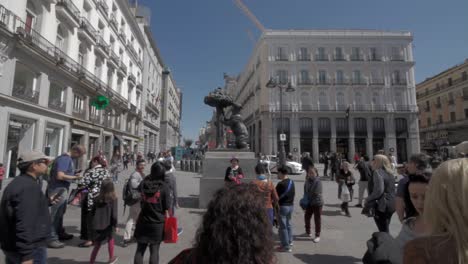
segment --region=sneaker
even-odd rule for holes
[[[290,248],[285,248],[281,246],[280,246],[276,248],[276,251],[279,252],[292,252],[292,249]]]
[[[357,204],[356,206],[355,204],[355,207],[362,208],[362,205],[361,204]]]
[[[107,262],[110,264],[114,264],[117,263],[118,259],[119,258],[115,256]]]
[[[306,236],[311,237],[312,237],[314,236],[310,233],[306,233]]]
[[[313,240],[314,243],[319,243],[320,241],[320,237],[315,237]]]
[[[289,245],[291,247],[294,245],[292,241]]]
[[[64,241],[73,239],[74,236],[72,234],[64,233],[59,235],[59,240]]]
[[[180,236],[183,232],[183,228],[178,228],[177,231],[177,235]]]
[[[58,249],[66,247],[65,246],[65,244],[60,242],[61,241],[56,240],[54,241],[49,242],[47,246],[48,246],[48,248]]]

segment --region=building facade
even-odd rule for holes
[[[176,85],[170,70],[166,67],[162,72],[162,97],[160,127],[161,125],[160,150],[162,151],[166,151],[172,148],[180,145],[181,137],[180,123],[182,111],[182,93],[180,89],[176,87]]]
[[[0,131],[0,160],[6,165],[10,175],[14,175],[16,159],[19,153],[32,149],[39,149],[51,156],[56,156],[65,151],[75,144],[84,144],[88,150],[87,156],[82,159],[79,165],[85,168],[87,160],[101,150],[109,159],[116,150],[125,151],[137,151],[142,143],[140,123],[142,123],[142,93],[143,57],[145,46],[145,40],[127,0],[20,0],[14,1],[0,0],[0,50],[1,56],[0,119],[7,127]],[[99,109],[99,96],[104,96],[110,99],[110,104],[103,110]]]
[[[430,153],[438,152],[445,146],[455,146],[464,141],[468,141],[468,133],[466,132],[468,128],[468,59],[462,63],[444,71],[432,77],[428,78],[416,86],[417,96],[417,100],[420,111],[419,119],[420,121],[420,133],[422,149]]]
[[[242,114],[250,133],[250,147],[257,153],[271,154],[279,152],[280,116],[279,88],[270,89],[266,87],[268,80],[273,78],[286,87],[289,82],[294,89],[294,93],[283,91],[283,110],[284,116],[282,124],[286,138],[286,150],[296,156],[304,152],[310,152],[316,162],[324,152],[334,152],[341,153],[351,161],[355,153],[372,155],[381,149],[396,156],[400,162],[407,160],[410,154],[419,152],[418,108],[416,103],[412,35],[408,32],[393,32],[366,30],[268,30],[261,36],[246,67],[236,80],[236,85],[228,90],[237,102],[243,106]]]
[[[162,101],[162,73],[164,66],[160,53],[150,28],[150,17],[148,9],[142,9],[147,11],[145,15],[140,16],[137,18],[142,32],[144,33],[146,47],[144,51],[144,60],[143,83],[144,90],[142,99],[145,106],[142,110],[143,114],[143,122],[141,125],[141,132],[140,137],[144,138],[143,144],[140,147],[140,151],[146,154],[150,152],[156,153],[160,152],[160,146],[159,142],[160,138],[160,112]]]

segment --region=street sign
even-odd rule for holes
[[[286,141],[286,134],[280,134],[280,141]]]

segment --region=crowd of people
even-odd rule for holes
[[[375,232],[367,244],[367,250],[363,258],[364,263],[418,264],[427,263],[468,264],[468,159],[463,158],[451,160],[435,166],[425,154],[412,155],[407,164],[397,165],[392,156],[380,152],[370,159],[365,156],[355,158],[354,163],[360,177],[356,180],[351,164],[336,155],[330,155],[331,181],[336,182],[338,199],[342,202],[340,207],[346,216],[351,217],[349,209],[354,198],[354,185],[358,186],[358,203],[353,206],[362,208],[363,217],[372,217],[379,232]],[[74,160],[86,154],[86,148],[78,145],[53,160],[38,151],[29,151],[20,155],[18,167],[22,173],[5,188],[0,205],[0,241],[7,263],[47,263],[47,248],[64,248],[62,241],[70,239],[74,236],[66,233],[63,227],[63,219],[68,204],[78,197],[81,204],[81,247],[92,247],[88,263],[94,263],[103,243],[107,243],[109,263],[116,263],[117,259],[114,250],[118,219],[118,199],[115,184],[118,180],[112,166],[124,160],[117,151],[109,163],[101,154],[92,158],[85,172],[75,171]],[[202,263],[236,263],[269,264],[278,262],[275,252],[292,252],[294,246],[292,217],[295,209],[297,184],[289,177],[287,168],[279,166],[276,185],[267,174],[267,169],[261,162],[255,166],[256,178],[250,182],[246,181],[244,172],[238,159],[233,157],[226,171],[224,187],[217,191],[210,203],[195,236],[193,247],[182,251],[169,264]],[[141,264],[145,253],[149,248],[151,264],[159,263],[159,248],[164,239],[165,220],[174,215],[177,208],[177,185],[174,173],[173,157],[167,154],[154,162],[140,157],[135,161],[135,169],[123,185],[122,200],[129,213],[125,223],[123,247],[136,242],[134,263]],[[310,156],[304,155],[303,160],[305,180],[299,206],[303,210],[305,235],[311,237],[314,243],[321,242],[322,227],[322,209],[324,205],[322,179]],[[395,212],[403,225],[395,238],[390,235],[389,225]],[[278,228],[279,246],[275,248],[274,226]],[[46,177],[47,187],[44,193],[40,179]],[[147,163],[152,164],[148,176],[144,173]],[[78,188],[70,190],[71,181],[76,182]],[[310,224],[314,217],[314,231]],[[327,167],[323,173],[327,177]],[[364,198],[366,189],[369,195]],[[400,180],[396,183],[396,174]]]

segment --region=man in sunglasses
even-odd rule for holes
[[[63,248],[64,244],[61,241],[73,239],[73,235],[66,233],[63,224],[63,220],[66,209],[70,185],[72,181],[77,180],[82,176],[79,176],[80,171],[75,170],[75,161],[87,153],[84,146],[80,145],[74,145],[69,152],[64,153],[56,158],[53,163],[50,174],[50,180],[48,186],[48,193],[49,197],[55,196],[59,197],[59,201],[51,207],[50,216],[52,222],[51,235],[51,239],[48,245],[49,248]]]
[[[48,166],[50,159],[42,153],[38,151],[30,151],[20,155],[18,166],[21,174],[12,181],[5,189],[0,205],[0,241],[1,247],[5,254],[5,263],[9,264],[30,263],[47,263],[47,253],[46,248],[51,226],[49,212],[49,206],[50,202],[41,189],[39,182],[39,177],[47,172]],[[52,196],[53,202],[56,202]]]

